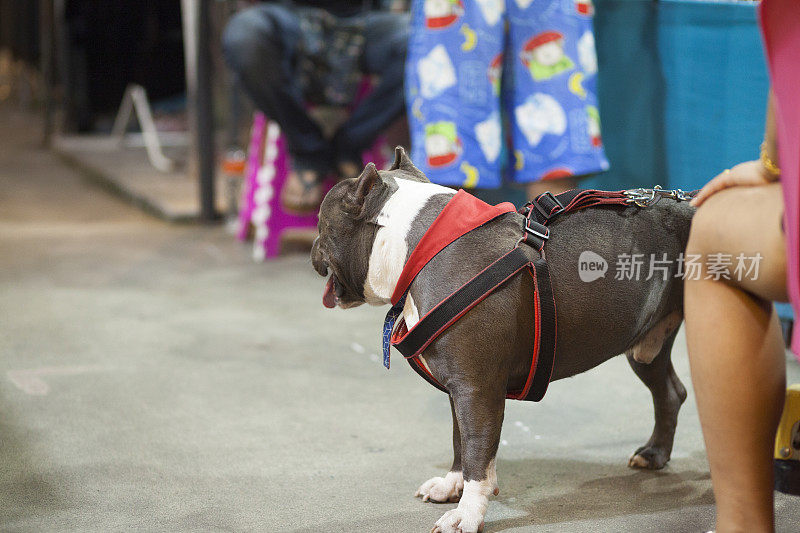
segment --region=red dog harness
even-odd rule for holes
[[[664,197],[687,201],[692,196],[680,190],[668,191],[657,187],[653,189],[638,189],[623,191],[573,190],[554,196],[547,191],[517,211],[510,202],[492,206],[462,190],[457,192],[427,230],[407,260],[391,299],[393,306],[386,316],[383,334],[384,365],[389,368],[390,344],[399,350],[416,372],[438,389],[449,392],[432,374],[420,357],[423,351],[450,326],[509,279],[523,271],[528,271],[534,280],[534,307],[535,333],[530,369],[525,385],[521,390],[507,391],[507,399],[538,401],[543,398],[549,384],[555,358],[557,330],[556,309],[543,247],[550,236],[547,225],[558,215],[594,206],[605,205],[648,207]],[[492,263],[438,304],[409,329],[402,317],[395,329],[395,321],[402,313],[409,288],[418,274],[440,251],[465,234],[499,217],[516,211],[524,216],[523,235],[515,247]],[[528,246],[539,252],[539,259],[530,260]]]

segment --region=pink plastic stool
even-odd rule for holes
[[[287,178],[289,170],[289,160],[285,139],[275,121],[269,121],[263,113],[256,112],[251,132],[239,218],[238,240],[244,241],[249,237],[251,225],[253,229],[253,256],[256,262],[279,256],[282,238],[288,231],[305,230],[315,230],[318,221],[317,214],[298,215],[284,211],[280,201],[280,192]],[[365,163],[371,161],[381,168],[385,166],[386,160],[380,148],[385,143],[379,138],[373,148],[362,155]],[[325,185],[326,191],[333,185],[333,180],[328,180]]]

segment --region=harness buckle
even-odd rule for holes
[[[546,226],[535,221],[529,217],[525,219],[525,231],[538,238],[544,240],[549,240],[549,228]]]
[[[547,220],[558,213],[564,210],[564,206],[550,191],[546,191],[537,197],[532,203],[532,204],[543,217]],[[539,203],[543,199],[547,199],[555,205],[548,211]]]

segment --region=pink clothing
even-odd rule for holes
[[[800,318],[800,90],[800,4],[799,0],[763,0],[760,9],[760,14],[764,43],[776,108],[779,164],[785,205],[784,222],[787,256],[787,290],[795,313],[796,321]],[[800,361],[800,324],[795,323],[792,350]]]

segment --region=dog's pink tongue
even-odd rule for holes
[[[334,287],[333,276],[330,276],[326,284],[323,295],[323,305],[327,308],[335,308],[336,304],[335,290]]]

